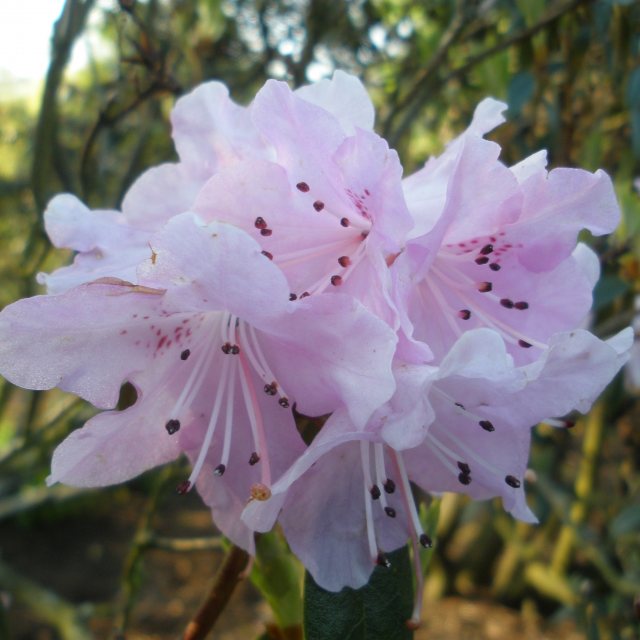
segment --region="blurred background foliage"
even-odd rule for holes
[[[356,74],[365,82],[377,107],[377,129],[399,151],[408,175],[467,125],[477,102],[488,94],[509,101],[508,123],[490,136],[502,145],[504,162],[512,163],[541,148],[548,148],[550,165],[605,169],[614,179],[624,219],[616,235],[593,242],[602,259],[603,277],[595,292],[594,329],[602,337],[631,323],[640,286],[640,198],[632,183],[640,174],[640,3],[628,0],[356,0],[342,3],[323,0],[67,0],[61,17],[52,28],[51,64],[41,92],[36,97],[0,99],[0,306],[39,291],[34,274],[63,264],[70,256],[51,249],[43,229],[41,213],[52,194],[70,190],[96,208],[117,208],[130,184],[145,168],[174,158],[167,118],[175,98],[206,79],[222,79],[237,102],[247,103],[267,78],[274,77],[298,85],[325,77],[338,67]],[[640,638],[640,408],[638,388],[619,376],[590,415],[579,419],[570,431],[541,426],[534,433],[528,492],[540,526],[517,524],[494,503],[472,503],[453,495],[438,501],[437,550],[429,560],[425,616],[430,638],[537,637]],[[198,607],[223,554],[224,542],[212,531],[208,514],[194,497],[175,498],[172,481],[185,472],[179,468],[152,473],[123,487],[91,492],[44,485],[53,446],[91,414],[88,407],[60,393],[33,394],[0,382],[0,637],[41,638],[110,637],[114,629],[130,638],[174,638]],[[218,638],[294,638],[300,620],[299,569],[284,552],[280,539],[266,537],[251,577],[256,586],[243,589],[223,615]],[[98,44],[85,69],[72,75],[66,70],[74,44],[89,32]],[[456,596],[481,607],[464,622],[464,606],[446,607]]]

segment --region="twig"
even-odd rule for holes
[[[148,548],[176,552],[192,552],[218,550],[224,550],[224,545],[221,537],[217,536],[186,538],[173,538],[151,535],[144,543]]]
[[[46,79],[35,135],[32,171],[32,188],[37,207],[41,211],[45,206],[48,195],[46,187],[53,158],[53,152],[57,145],[57,94],[75,41],[83,29],[88,14],[95,0],[67,0],[61,15],[55,24],[52,40],[52,56]]]
[[[413,103],[408,109],[395,131],[387,136],[391,146],[395,146],[411,124],[422,107],[422,97],[427,87],[433,92],[436,88],[444,86],[451,80],[455,78],[463,77],[475,66],[498,53],[522,41],[527,40],[582,4],[593,2],[593,0],[571,0],[565,4],[551,11],[535,24],[518,32],[493,46],[470,58],[462,65],[452,70],[440,79],[431,83],[426,82],[435,76],[427,76],[421,88],[417,88],[416,93],[411,96]]]
[[[225,607],[240,580],[249,560],[249,556],[247,552],[235,545],[230,548],[216,577],[209,594],[192,621],[188,624],[183,636],[183,640],[203,640],[212,628]]]

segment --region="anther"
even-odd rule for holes
[[[492,291],[492,283],[490,282],[484,281],[486,282],[481,282],[477,284],[477,287],[478,291],[484,293]]]
[[[488,420],[481,420],[480,419],[479,424],[482,428],[483,429],[488,432],[492,432],[496,430],[493,424]]]
[[[232,349],[232,346],[228,341],[221,346],[221,350],[226,354],[230,354]]]
[[[396,510],[388,506],[384,508],[384,510],[387,516],[391,518],[395,518],[396,516]]]
[[[300,182],[296,184],[296,188],[300,191],[304,193],[308,192],[310,189],[309,185],[305,182]]]
[[[525,310],[529,308],[529,304],[525,301],[519,301],[514,304],[515,308],[519,310]]]
[[[186,349],[182,351],[180,355],[181,360],[185,361],[186,360],[189,358],[190,354],[191,353],[189,349]]]
[[[264,501],[268,500],[271,496],[271,490],[265,485],[261,483],[256,483],[251,486],[250,491],[250,497],[255,500],[260,501]]]
[[[272,230],[267,228],[264,228],[260,230],[260,234],[263,236],[267,237],[272,235]]]
[[[226,470],[226,466],[224,464],[220,464],[214,468],[214,475],[219,477],[223,475],[224,474]]]
[[[459,402],[455,402],[454,405],[459,408],[463,410],[465,410],[465,408],[463,404]]]
[[[504,307],[508,309],[512,309],[514,306],[514,304],[512,300],[505,298],[504,298],[500,300],[500,304]]]
[[[256,451],[252,452],[249,461],[249,465],[253,466],[259,462],[260,458]]]
[[[387,479],[384,483],[383,486],[386,493],[391,494],[395,492],[396,488],[395,482],[391,479]]]
[[[311,295],[307,290],[300,295],[301,300],[303,298],[305,298]]]
[[[342,277],[338,275],[333,275],[330,280],[332,285],[335,286],[340,286],[342,283]]]
[[[494,249],[493,245],[491,244],[487,244],[479,252],[483,255],[488,255],[492,253]]]
[[[463,320],[468,320],[471,316],[471,311],[467,309],[463,309],[458,311],[458,317]]]
[[[348,267],[351,263],[351,259],[347,256],[342,256],[338,258],[338,262],[340,266],[344,268]]]
[[[264,218],[259,216],[255,219],[254,226],[258,229],[266,229],[267,227],[267,223]]]
[[[239,346],[234,344],[235,345],[232,345],[230,349],[230,353],[233,355],[237,355],[240,353],[240,349]]]
[[[458,476],[458,478],[459,482],[464,485],[469,485],[471,482],[471,478],[469,474],[461,473]]]
[[[475,259],[475,263],[479,265],[483,265],[488,263],[489,262],[489,258],[485,256],[480,256]]]
[[[268,395],[272,396],[276,395],[277,391],[277,385],[274,381],[270,383],[264,385],[264,392]]]
[[[419,541],[421,545],[425,548],[430,548],[434,545],[431,539],[427,534],[423,533],[419,536]]]
[[[171,419],[166,423],[165,428],[166,430],[169,435],[172,435],[180,430],[180,425],[181,427],[179,420],[175,419]]]
[[[391,563],[388,559],[385,554],[379,552],[376,562],[377,565],[382,567],[389,568],[391,567]]]
[[[381,492],[378,486],[377,485],[373,485],[370,490],[370,493],[373,500],[377,500],[381,497]]]
[[[518,345],[523,348],[530,348],[532,345],[529,343],[521,339],[519,340],[518,341]]]
[[[345,227],[349,227],[350,226],[350,222],[348,218],[344,217],[340,219],[340,222],[341,226]]]
[[[288,398],[284,397],[282,397],[278,400],[278,404],[282,407],[284,408],[288,408],[289,406],[289,402]]]
[[[297,300],[298,296],[294,293],[291,293],[289,296],[289,300],[292,301],[293,301]]]
[[[261,253],[270,260],[273,260],[273,254],[265,250],[264,249]]]
[[[498,263],[494,262],[494,263],[489,264],[489,268],[493,271],[497,272],[498,271],[501,269],[501,265]]]
[[[177,485],[176,490],[178,494],[183,495],[187,493],[191,487],[191,482],[188,480],[184,480]]]
[[[518,479],[511,475],[506,475],[505,480],[506,484],[515,489],[519,488],[521,485],[520,481]]]
[[[457,461],[457,465],[461,472],[465,475],[470,475],[471,471],[469,465],[466,463],[461,461]]]
[[[318,200],[313,203],[313,205],[314,209],[319,212],[323,210],[325,206],[323,202]]]

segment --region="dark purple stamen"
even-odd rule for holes
[[[501,265],[497,263],[494,262],[489,265],[489,268],[493,271],[498,271],[501,269]]]
[[[273,382],[264,385],[264,392],[268,395],[272,396],[276,395],[277,391],[277,385],[275,382]]]
[[[342,277],[338,275],[333,275],[330,280],[332,285],[334,286],[338,286],[342,284]]]
[[[505,298],[504,298],[500,300],[500,304],[504,307],[508,309],[512,309],[514,306],[514,304],[512,300]]]
[[[350,257],[346,256],[342,256],[338,258],[338,263],[344,268],[348,267],[351,263]]]
[[[348,218],[344,217],[342,219],[341,217],[340,223],[343,227],[347,227],[350,226],[350,222]]]
[[[518,479],[511,475],[507,475],[505,478],[505,482],[511,487],[516,489],[520,487],[521,485],[520,481]]]
[[[425,548],[430,548],[434,545],[431,539],[427,534],[424,533],[420,535],[419,540],[420,544]]]
[[[300,191],[304,193],[308,192],[310,189],[309,185],[305,182],[300,182],[296,184],[296,188]]]
[[[260,216],[255,219],[254,225],[256,228],[261,230],[267,228],[267,223],[263,217]]]
[[[523,348],[529,348],[533,346],[529,343],[521,339],[519,340],[518,341],[518,345]]]
[[[278,404],[282,407],[284,408],[288,408],[289,406],[289,402],[288,398],[284,397],[282,397],[278,400]]]
[[[182,351],[180,355],[181,360],[185,361],[186,360],[189,358],[190,354],[191,353],[189,349],[186,349]]]
[[[228,341],[221,346],[221,350],[226,354],[230,354],[231,352],[232,346]]]
[[[377,485],[373,485],[370,490],[370,493],[373,500],[377,500],[381,497],[381,492],[378,486]]]
[[[392,508],[388,506],[384,508],[384,510],[387,516],[391,518],[395,518],[396,516],[396,511]]]
[[[272,230],[267,228],[264,228],[260,230],[260,234],[263,236],[267,237],[272,235]]]
[[[177,485],[176,490],[178,494],[183,495],[187,493],[191,487],[191,482],[188,480],[184,480]]]
[[[471,311],[467,309],[463,309],[458,311],[458,317],[463,320],[468,320],[471,316]]]
[[[479,424],[482,428],[483,429],[488,432],[492,432],[496,430],[493,424],[488,420],[482,420],[478,422],[480,423]]]
[[[529,304],[525,301],[519,301],[514,304],[515,308],[519,310],[525,310],[529,308]]]
[[[389,568],[391,567],[391,563],[388,559],[383,553],[379,553],[376,562],[377,565],[385,568]]]
[[[469,485],[471,482],[471,478],[469,474],[461,473],[458,476],[458,478],[459,482],[464,485]]]
[[[304,292],[300,295],[300,298],[304,298],[310,296],[310,293],[306,291]]]
[[[172,435],[180,430],[181,425],[178,419],[171,419],[166,423],[165,428],[166,430],[169,435]]]
[[[383,485],[385,492],[389,494],[393,494],[396,490],[396,486],[394,481],[390,479],[387,479],[384,483]]]
[[[477,283],[477,287],[478,291],[484,293],[492,291],[492,283],[487,281],[483,282]]]
[[[494,249],[493,245],[491,244],[487,244],[479,252],[483,255],[488,255],[492,253]]]
[[[238,345],[232,345],[230,351],[232,355],[237,355],[240,353],[240,349]]]
[[[489,258],[485,256],[480,256],[475,259],[475,263],[479,265],[483,265],[488,263],[489,262]]]
[[[319,212],[323,210],[325,206],[323,202],[318,200],[313,203],[313,205],[314,209]]]
[[[463,404],[459,402],[456,402],[453,404],[463,410],[465,410],[465,408]]]
[[[264,249],[261,253],[270,260],[273,260],[273,254],[265,250]]]
[[[260,456],[254,450],[251,455],[249,460],[249,464],[252,466],[258,463],[260,459]]]
[[[289,296],[289,300],[292,301],[298,300],[297,299],[298,296],[295,293],[291,293]]]
[[[469,465],[466,463],[461,461],[457,461],[457,465],[461,472],[466,475],[470,475],[471,471]]]
[[[222,476],[225,472],[227,467],[223,464],[219,464],[219,465],[215,467],[214,472],[213,472],[215,476]]]

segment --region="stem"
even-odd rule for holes
[[[604,434],[604,403],[600,402],[592,410],[585,422],[586,426],[583,444],[583,457],[575,483],[576,501],[572,504],[569,515],[569,523],[562,526],[550,566],[556,574],[564,574],[570,562],[576,539],[575,528],[584,522],[588,513],[588,502],[594,487],[597,470],[598,455],[601,448]]]
[[[241,548],[233,545],[228,552],[218,573],[215,578],[209,594],[199,610],[186,628],[182,640],[203,640],[211,630],[227,604],[237,585],[241,579],[249,561],[249,554]]]

